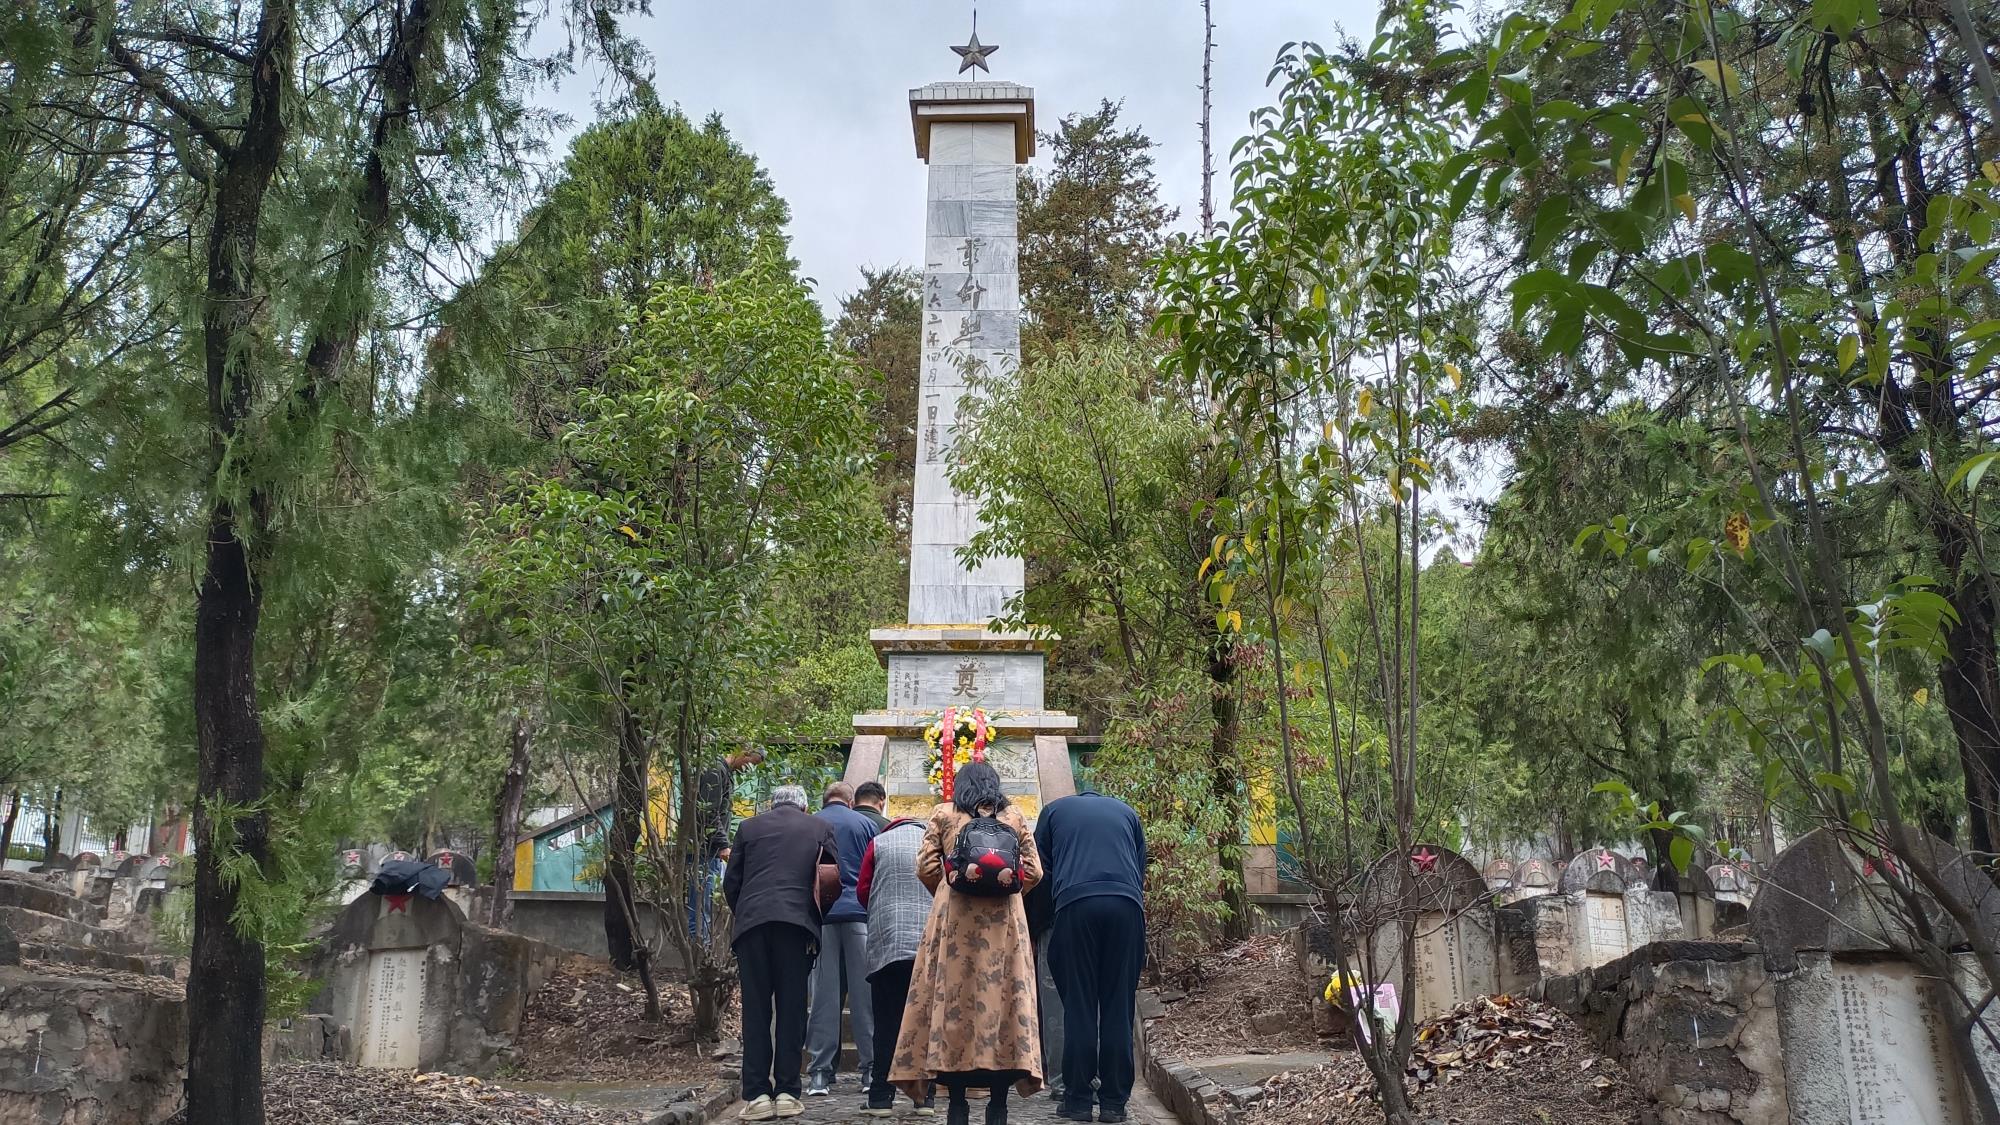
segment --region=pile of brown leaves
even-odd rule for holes
[[[1618,1062],[1598,1054],[1586,1035],[1564,1014],[1549,1006],[1502,995],[1470,1001],[1422,1027],[1406,1075],[1417,1108],[1426,1119],[1488,1125],[1627,1125],[1639,1121],[1645,1099],[1628,1083]],[[1257,1125],[1358,1125],[1380,1121],[1372,1079],[1359,1055],[1346,1055],[1334,1064],[1271,1078],[1253,1116]]]
[[[1307,984],[1290,945],[1279,935],[1262,935],[1191,959],[1169,978],[1183,987],[1154,990],[1165,1006],[1165,1016],[1148,1027],[1150,1049],[1155,1053],[1190,1059],[1255,1051],[1310,1050],[1318,1045],[1307,1000]]]
[[[631,1125],[644,1119],[641,1114],[570,1104],[543,1097],[505,1090],[472,1077],[357,1068],[334,1064],[298,1062],[271,1066],[265,1074],[266,1125]]]
[[[603,964],[578,958],[565,961],[529,1001],[515,1043],[514,1076],[526,1079],[571,1082],[668,1082],[707,1089],[725,1078],[710,1057],[715,1044],[697,1042],[692,1027],[690,1001],[684,984],[660,982],[664,1021],[649,1024],[644,1017],[644,995],[635,977],[621,975]],[[722,1017],[722,1036],[737,1037],[740,1017],[733,1001]]]
[[[1421,1028],[1408,1072],[1420,1089],[1438,1083],[1449,1083],[1466,1071],[1508,1069],[1557,1043],[1559,1019],[1568,1024],[1560,1012],[1541,1004],[1502,995],[1477,999],[1461,1006]],[[1595,1084],[1601,1089],[1609,1087],[1611,1080],[1599,1074]]]

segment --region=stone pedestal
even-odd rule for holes
[[[984,709],[1000,737],[986,751],[1010,795],[1031,819],[1045,800],[1073,791],[1066,747],[1059,742],[1077,727],[1073,717],[1045,708],[1044,676],[1050,638],[990,628],[1024,589],[1023,561],[1010,555],[968,565],[959,555],[981,529],[977,500],[954,489],[950,477],[967,397],[980,378],[1010,378],[1019,367],[1021,302],[1018,275],[1017,170],[1034,152],[1034,94],[1030,88],[999,82],[950,82],[911,90],[910,105],[916,152],[929,166],[916,462],[912,514],[908,623],[871,632],[871,641],[890,674],[887,707],[855,718],[856,739],[845,780],[881,780],[888,790],[891,815],[926,815],[938,798],[930,791],[923,729],[948,707]]]

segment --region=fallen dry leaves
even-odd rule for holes
[[[641,1114],[568,1104],[545,1097],[506,1090],[471,1077],[383,1070],[365,1070],[333,1063],[302,1062],[274,1065],[265,1072],[266,1125],[632,1125],[644,1119]]]
[[[564,962],[529,1001],[515,1043],[515,1062],[509,1074],[524,1079],[569,1082],[662,1082],[701,1087],[703,1095],[733,1078],[709,1058],[714,1045],[695,1042],[689,1017],[691,1007],[684,984],[662,981],[661,990],[666,1019],[658,1024],[645,1022],[643,993],[627,979],[602,964],[572,958]],[[740,1019],[733,997],[722,1016],[722,1036],[736,1038]]]
[[[1550,1006],[1506,996],[1472,1000],[1422,1027],[1405,1076],[1418,1112],[1425,1120],[1483,1125],[1632,1125],[1640,1120],[1644,1097],[1625,1080],[1621,1066],[1598,1053],[1586,1035],[1566,1016]],[[1251,1125],[1361,1125],[1380,1121],[1372,1079],[1359,1055],[1345,1052],[1327,1066],[1277,1075],[1265,1084],[1266,1096],[1251,1109]]]

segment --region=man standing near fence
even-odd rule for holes
[[[699,944],[709,939],[714,909],[713,898],[729,856],[736,776],[765,760],[761,748],[749,747],[719,759],[696,777],[696,817],[694,851],[688,858],[687,921],[690,937]]]
[[[1057,1115],[1072,1121],[1091,1121],[1094,1100],[1098,1122],[1126,1122],[1127,1105],[1135,1078],[1133,1030],[1135,995],[1146,952],[1142,878],[1146,860],[1143,832],[1136,811],[1118,799],[1088,791],[1055,800],[1041,810],[1035,833],[1055,909],[1048,953],[1064,1014],[1063,1093]]]

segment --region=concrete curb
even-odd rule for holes
[[[729,1084],[702,1101],[690,1100],[673,1104],[647,1121],[645,1125],[708,1125],[719,1120],[738,1103],[738,1090],[734,1084]]]
[[[1251,1087],[1239,1092],[1226,1090],[1192,1065],[1175,1057],[1156,1053],[1152,1050],[1148,1033],[1150,1019],[1158,1018],[1164,1009],[1157,996],[1147,990],[1141,990],[1137,1004],[1138,1016],[1135,1020],[1135,1045],[1143,1078],[1155,1095],[1182,1125],[1240,1125],[1243,1107],[1263,1093],[1261,1087]]]

